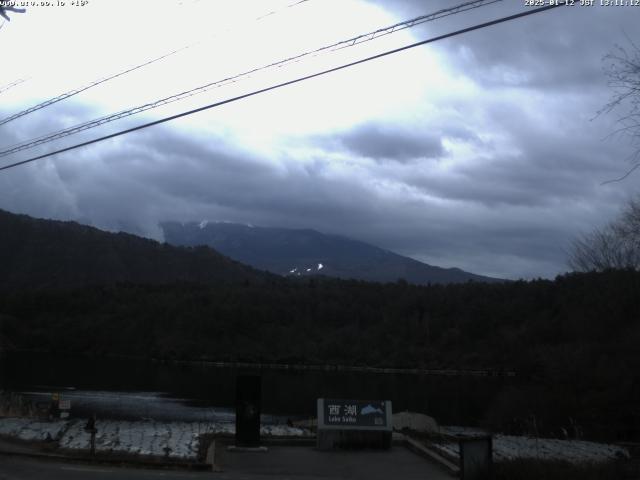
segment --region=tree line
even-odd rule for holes
[[[0,291],[0,339],[5,349],[36,350],[75,355],[130,355],[166,360],[204,360],[238,362],[363,365],[389,367],[478,369],[482,368],[515,370],[519,381],[498,395],[484,421],[497,428],[514,430],[513,419],[534,414],[541,429],[556,427],[572,417],[594,435],[633,438],[639,429],[640,373],[640,273],[633,270],[609,270],[561,276],[553,280],[518,281],[508,283],[416,286],[401,282],[384,284],[317,278],[295,281],[274,277],[267,281],[212,285],[181,283],[166,285],[124,284],[55,290]]]

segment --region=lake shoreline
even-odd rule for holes
[[[283,370],[329,372],[343,372],[432,376],[506,377],[511,378],[518,377],[517,372],[513,370],[499,369],[485,369],[421,368],[406,368],[333,364],[275,363],[267,362],[263,363],[236,361],[219,361],[211,359],[201,359],[197,360],[185,359],[173,359],[115,354],[109,354],[93,355],[85,353],[70,354],[38,349],[13,349],[0,352],[0,359],[11,354],[21,355],[26,354],[49,355],[66,359],[82,358],[89,359],[113,359],[137,361],[163,365],[216,367],[246,370]]]

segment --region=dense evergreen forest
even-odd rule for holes
[[[520,419],[534,417],[540,433],[555,431],[571,417],[592,437],[621,439],[639,437],[640,406],[640,273],[631,270],[567,275],[556,279],[506,283],[415,286],[402,281],[386,284],[316,278],[297,281],[275,277],[214,285],[179,283],[164,285],[122,284],[58,290],[6,290],[0,293],[0,341],[5,349],[36,350],[85,355],[133,355],[164,359],[339,364],[447,368],[491,368],[516,370],[519,381],[502,392],[482,423],[509,432],[522,427]]]
[[[131,282],[143,284],[165,284],[180,281],[188,281],[206,284],[241,281],[245,279],[257,282],[270,276],[234,261],[207,247],[180,248],[124,233],[111,233],[77,223],[37,219],[0,210],[0,289],[79,287],[89,285],[115,284],[119,282]]]

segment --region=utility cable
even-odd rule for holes
[[[115,74],[110,75],[91,82],[75,89],[68,91],[10,116],[0,120],[0,126],[39,110],[74,96],[99,85],[150,65],[189,49],[201,43],[202,39],[200,41],[189,44],[142,63],[126,69]],[[282,10],[278,9],[256,18],[255,21],[259,21],[268,16],[274,15]],[[283,9],[291,8],[301,3],[306,2],[310,0],[301,0],[283,7]]]
[[[260,71],[277,67],[282,67],[288,64],[300,61],[302,58],[353,46],[360,43],[371,41],[381,36],[386,35],[430,21],[495,3],[504,0],[473,0],[462,4],[408,20],[358,36],[309,51],[275,62],[259,67],[173,95],[152,102],[111,114],[52,133],[41,136],[22,143],[11,145],[0,152],[0,158],[56,140],[77,133],[139,113],[173,103],[198,94],[236,82]]]
[[[1,87],[0,88],[0,94],[4,93],[4,92],[9,90],[14,87],[23,83],[29,79],[20,78],[12,82]]]
[[[94,87],[152,64],[164,59],[190,47],[186,46],[172,51],[150,60],[114,74],[91,82],[81,87],[71,90],[19,112],[0,120],[0,126],[8,123],[19,118],[59,102],[88,90]]]
[[[495,25],[556,8],[565,5],[565,1],[545,6],[504,17],[424,40],[397,48],[335,67],[280,83],[221,101],[144,124],[107,135],[24,160],[0,167],[0,171],[12,168],[76,149],[157,125],[223,105],[305,81],[381,58],[417,47]]]

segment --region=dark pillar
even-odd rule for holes
[[[484,436],[475,438],[461,439],[459,442],[461,462],[461,480],[488,480],[492,478],[492,436]]]
[[[261,402],[261,377],[258,375],[238,375],[236,379],[236,445],[243,447],[260,447],[260,424]]]

